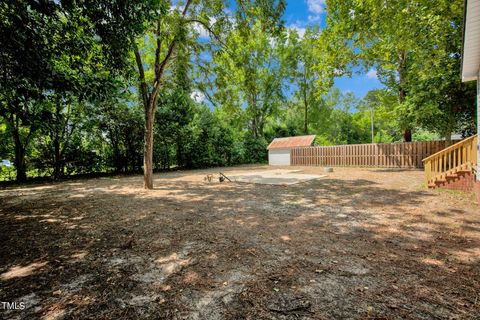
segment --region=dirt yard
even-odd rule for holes
[[[349,169],[337,168],[325,177],[293,185],[269,185],[235,182],[203,181],[207,173],[216,174],[219,170],[189,171],[155,175],[155,191],[144,191],[141,176],[105,178],[9,188],[0,191],[0,318],[11,319],[480,319],[480,211],[472,194],[422,189],[422,171]],[[270,170],[266,166],[221,169],[227,176],[255,170]],[[24,310],[7,310],[1,302],[24,303]],[[309,174],[325,175],[322,168],[295,168]]]

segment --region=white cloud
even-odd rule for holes
[[[317,15],[321,14],[323,11],[326,1],[327,0],[306,0],[308,8],[309,11]]]
[[[338,77],[343,75],[343,71],[340,69],[336,68],[333,70],[333,74]]]
[[[201,92],[197,91],[193,91],[190,96],[196,103],[200,103],[204,101],[205,99],[205,95]]]
[[[271,48],[275,47],[275,46],[277,42],[275,38],[273,37],[269,37],[269,41],[270,47],[273,47]]]
[[[306,5],[307,3],[308,11],[312,14],[308,15],[308,22],[311,23],[318,23],[321,19],[321,15],[324,11],[325,6],[326,4],[326,0],[306,0]]]
[[[199,33],[199,37],[204,39],[209,37],[210,35],[209,31],[205,27],[204,25],[198,22],[195,22],[193,25],[194,29]],[[217,19],[215,17],[211,17],[208,24],[210,28],[211,27],[217,22]]]
[[[297,24],[292,24],[287,27],[290,30],[296,30],[296,31],[300,38],[303,38],[304,34],[305,36],[306,29],[305,27],[301,27]]]
[[[171,4],[169,8],[169,12],[174,12],[172,11],[179,10],[177,11],[181,12],[181,8],[176,4]]]
[[[209,33],[208,30],[201,24],[196,22],[193,24],[193,28],[198,32],[200,38],[204,39],[209,37]]]
[[[311,23],[315,23],[320,22],[321,18],[320,15],[309,15],[308,18],[308,22]]]
[[[375,69],[371,69],[367,72],[366,77],[369,79],[377,79],[377,71]]]

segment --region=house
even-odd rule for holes
[[[269,165],[290,165],[290,152],[292,148],[312,146],[316,135],[307,135],[305,136],[298,136],[292,137],[276,138],[271,142],[267,148],[268,152]]]
[[[461,76],[463,82],[472,81],[477,81],[477,133],[480,133],[480,123],[479,119],[480,109],[480,0],[465,0],[465,13],[463,35],[462,64]],[[477,161],[475,190],[477,193],[477,198],[480,204],[480,161]],[[477,159],[480,159],[480,139],[477,139],[476,151],[477,155]]]

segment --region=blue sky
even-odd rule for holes
[[[287,0],[287,6],[283,18],[287,28],[295,28],[301,37],[304,33],[306,27],[318,24],[321,28],[325,27],[326,14],[325,5],[325,0]],[[368,91],[384,86],[377,80],[376,70],[372,69],[362,73],[358,72],[359,68],[355,70],[358,71],[353,73],[352,77],[344,76],[336,78],[334,82],[334,86],[344,92],[352,91],[359,99],[364,97]],[[197,101],[204,101],[205,97],[203,93],[196,90],[190,95]],[[208,32],[200,26],[198,30],[202,37],[209,37]],[[209,60],[209,53],[204,59]]]
[[[287,0],[287,7],[284,15],[284,19],[287,27],[296,28],[301,35],[307,25],[318,24],[322,29],[325,25],[325,18],[326,14],[325,9],[325,0]],[[363,98],[368,91],[382,86],[380,82],[378,81],[375,70],[369,70],[368,72],[360,74],[354,73],[351,78],[346,76],[335,79],[335,87],[336,87],[343,91],[352,91],[358,98]]]

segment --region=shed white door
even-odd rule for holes
[[[272,165],[290,165],[290,149],[271,149],[273,150],[269,150],[269,164]]]

